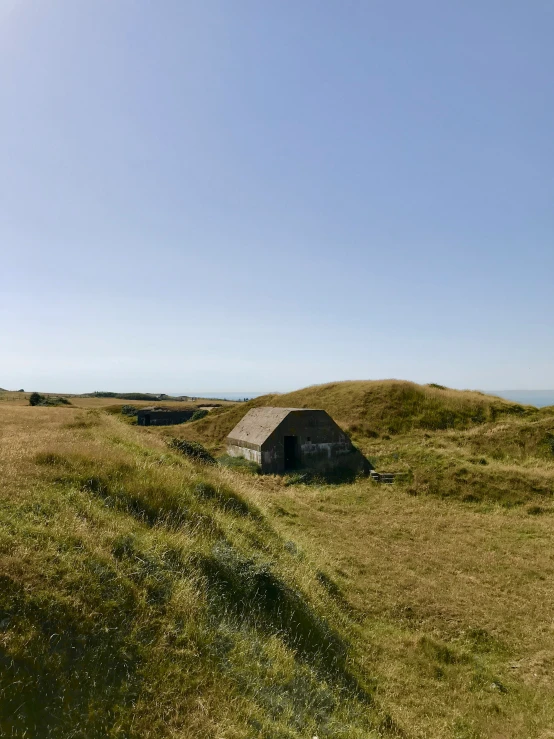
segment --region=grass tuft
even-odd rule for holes
[[[261,467],[256,463],[243,457],[236,457],[225,454],[218,457],[217,461],[219,465],[236,471],[251,475],[257,475],[261,473]]]

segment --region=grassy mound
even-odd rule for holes
[[[9,440],[0,458],[4,484],[0,507],[0,732],[1,736],[82,737],[293,737],[308,736],[356,738],[394,734],[394,723],[374,706],[371,683],[355,659],[350,645],[354,626],[321,585],[311,567],[290,550],[253,503],[235,486],[230,471],[200,463],[166,447],[154,434],[147,438],[113,415],[89,412],[67,423],[67,412],[46,408],[30,434],[29,419],[34,409],[17,408],[3,413],[3,428],[9,428]]]
[[[457,498],[468,502],[493,501],[508,506],[525,504],[537,496],[550,498],[554,492],[553,471],[549,465],[554,461],[554,414],[547,409],[536,409],[477,392],[450,390],[436,384],[425,386],[392,380],[388,381],[343,382],[310,387],[289,394],[264,396],[243,404],[216,410],[193,426],[179,428],[175,433],[182,439],[200,441],[214,451],[222,450],[227,435],[249,408],[266,405],[286,407],[312,407],[325,409],[352,437],[354,442],[379,470],[389,470],[401,473],[407,489],[414,495],[429,494],[446,498]]]
[[[52,406],[71,405],[71,402],[67,398],[62,396],[58,397],[50,395],[42,395],[34,391],[30,396],[29,401],[30,406]]]
[[[521,405],[476,392],[452,390],[435,384],[423,386],[403,381],[390,380],[386,381],[351,381],[314,386],[279,396],[277,406],[324,408],[341,425],[362,435],[370,436],[375,433],[400,434],[414,429],[439,430],[454,428],[464,428],[498,418],[502,415],[511,414],[522,415],[529,411]]]
[[[352,381],[313,386],[286,394],[262,396],[246,403],[216,410],[190,428],[183,428],[178,431],[182,438],[197,440],[214,448],[221,447],[227,435],[251,407],[268,406],[324,409],[338,424],[356,436],[370,438],[386,434],[395,435],[418,429],[431,431],[467,428],[504,417],[523,417],[537,415],[536,409],[477,392],[451,390],[435,384],[424,386],[404,381],[389,380],[385,381]]]

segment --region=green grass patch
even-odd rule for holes
[[[218,464],[229,469],[251,475],[256,475],[261,474],[261,467],[256,463],[243,457],[236,457],[225,454],[218,457],[217,460]]]

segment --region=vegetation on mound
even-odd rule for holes
[[[212,455],[207,451],[203,445],[198,442],[190,442],[174,438],[167,443],[169,447],[194,460],[200,462],[207,464],[214,464],[217,462]]]
[[[227,479],[230,473],[172,452],[152,436],[145,441],[138,430],[107,414],[90,413],[91,423],[63,425],[56,415],[30,434],[14,408],[10,427],[15,446],[4,449],[0,460],[6,494],[0,504],[0,733],[4,736],[161,737],[165,736],[287,739],[308,736],[353,738],[394,735],[396,724],[372,703],[372,683],[365,678],[350,649],[353,625],[317,580],[311,567],[286,546],[257,508]]]
[[[321,407],[343,426],[360,435],[367,436],[374,434],[398,434],[420,429],[431,431],[466,428],[509,415],[524,416],[537,410],[477,392],[451,390],[435,384],[424,386],[409,382],[391,380],[387,381],[354,381],[315,386],[280,396],[276,405],[296,407]]]
[[[48,396],[42,395],[37,392],[33,392],[29,398],[29,405],[34,406],[52,406],[71,405],[70,401],[64,397],[60,397]]]
[[[192,422],[200,420],[208,415],[209,411],[205,409],[198,409],[198,410],[194,412],[194,413],[190,419],[190,422]]]
[[[221,449],[227,436],[249,409],[261,406],[268,406],[324,409],[344,429],[358,439],[365,439],[404,434],[415,430],[436,431],[456,429],[462,430],[504,418],[535,418],[539,412],[530,406],[524,406],[478,392],[451,390],[435,384],[424,386],[409,382],[390,380],[386,381],[353,381],[314,386],[286,394],[262,396],[242,404],[215,410],[192,428],[183,427],[179,432],[181,438],[200,441],[213,449]]]
[[[554,415],[476,392],[450,390],[436,384],[421,386],[405,382],[385,381],[381,382],[347,382],[316,386],[284,395],[261,397],[240,406],[220,409],[188,429],[179,429],[178,433],[182,438],[199,440],[213,449],[222,449],[225,437],[249,408],[264,405],[323,408],[346,429],[356,444],[378,470],[402,473],[396,480],[414,495],[431,495],[446,498],[457,498],[466,502],[494,501],[505,506],[522,505],[537,497],[550,498],[554,492],[554,470],[547,464],[554,461]],[[352,482],[352,479],[323,480],[317,475],[301,472],[284,479],[288,485]]]

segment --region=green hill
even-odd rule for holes
[[[183,426],[177,433],[184,438],[196,439],[214,447],[220,446],[229,432],[249,408],[269,405],[281,407],[318,408],[325,410],[345,429],[357,436],[369,438],[384,434],[393,435],[419,429],[430,431],[467,428],[503,417],[525,417],[534,415],[539,411],[530,406],[524,406],[492,396],[472,391],[460,391],[428,385],[424,386],[405,381],[390,380],[386,381],[351,381],[312,386],[291,393],[262,396],[246,403],[213,411],[209,417],[192,426]]]
[[[442,497],[457,497],[469,500],[493,500],[508,505],[524,503],[536,494],[550,495],[554,486],[549,465],[553,455],[551,441],[554,434],[554,416],[548,408],[538,409],[472,391],[457,391],[435,385],[422,386],[409,382],[389,380],[385,381],[352,381],[313,386],[286,394],[262,396],[249,402],[215,410],[201,421],[163,430],[162,434],[202,442],[215,453],[223,451],[225,438],[249,408],[266,405],[285,407],[312,407],[324,409],[351,435],[354,442],[369,458],[377,469],[402,473],[413,494],[429,493]]]

